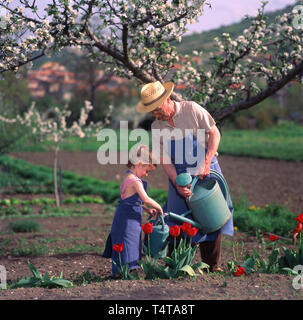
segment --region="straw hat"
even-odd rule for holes
[[[152,82],[144,85],[141,90],[141,100],[137,106],[136,109],[139,113],[147,113],[152,111],[161,105],[171,94],[174,88],[174,84],[171,82],[169,82],[162,84],[158,81],[154,82]]]

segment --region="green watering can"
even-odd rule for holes
[[[170,212],[167,213],[174,219],[183,222],[189,222],[193,226],[199,229],[203,233],[210,233],[218,230],[227,223],[231,217],[231,213],[228,204],[229,192],[227,184],[223,176],[215,170],[210,169],[210,172],[218,178],[222,183],[224,187],[224,196],[221,190],[218,181],[214,179],[208,180],[199,180],[199,176],[195,176],[193,180],[189,173],[182,173],[177,176],[176,183],[181,186],[187,186],[192,182],[191,190],[192,194],[186,201],[190,210],[180,215]],[[185,217],[191,212],[194,220]]]
[[[164,222],[162,215],[158,214],[157,218],[152,220],[148,220],[147,222],[149,222],[153,224],[153,232],[149,235],[150,239],[150,249],[151,257],[155,257],[158,254],[159,258],[163,258],[167,255],[168,245],[169,229],[168,225]]]

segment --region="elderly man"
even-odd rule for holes
[[[204,129],[205,135],[203,150],[206,158],[198,160],[201,163],[195,165],[195,175],[198,174],[200,179],[211,178],[210,169],[216,170],[221,174],[221,170],[217,160],[217,151],[220,141],[220,133],[213,119],[206,109],[192,101],[187,101],[177,102],[169,99],[175,85],[171,82],[162,84],[158,81],[144,85],[141,90],[141,100],[137,106],[137,111],[141,113],[146,113],[151,112],[156,119],[152,124],[152,130],[158,129],[162,130],[167,128],[170,132],[176,129],[180,129],[183,133],[190,132],[188,129],[192,129],[193,134],[185,136],[180,139],[169,139],[170,146],[166,146],[166,150],[170,150],[170,154],[165,153],[161,159],[161,164],[169,179],[169,191],[165,211],[181,214],[189,210],[185,200],[191,193],[189,186],[185,187],[179,186],[176,182],[177,175],[188,171],[193,165],[187,162],[185,152],[184,143],[191,143],[193,152],[197,154],[201,139],[197,139],[197,133],[198,129]],[[208,264],[211,272],[219,271],[223,271],[220,266],[222,234],[233,235],[233,219],[231,218],[221,229],[209,234],[202,234],[198,232],[196,236],[192,239],[194,243],[199,243],[202,261]],[[169,225],[175,225],[177,221],[167,216],[166,220]],[[231,199],[229,199],[229,209],[233,214],[233,209]],[[176,154],[181,150],[183,154],[183,158],[180,163],[180,155]],[[163,161],[168,154],[171,161]]]

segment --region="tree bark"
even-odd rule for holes
[[[56,202],[56,206],[59,207],[60,207],[60,201],[58,192],[57,181],[57,159],[59,148],[58,143],[56,143],[54,155],[53,170],[53,175],[54,189]]]

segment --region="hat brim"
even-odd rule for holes
[[[139,102],[136,108],[137,112],[144,114],[150,112],[154,110],[162,104],[171,94],[174,88],[174,86],[173,82],[166,82],[168,83],[164,83],[163,85],[166,90],[166,94],[158,100],[152,104],[147,106],[145,106],[142,102],[142,101]]]

